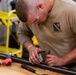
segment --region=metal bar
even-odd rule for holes
[[[19,58],[12,56],[12,60],[15,62],[25,64],[38,67],[49,70],[56,72],[57,72],[70,75],[76,75],[76,72],[62,67],[63,68],[59,67],[52,67],[42,64],[34,64],[34,65],[29,62],[29,61]],[[0,58],[6,58],[7,55],[5,54],[0,53]]]

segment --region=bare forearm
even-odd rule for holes
[[[29,50],[32,46],[34,46],[32,42],[30,40],[26,40],[28,41],[24,42],[23,47],[24,45],[24,49],[25,47],[28,52]]]
[[[63,57],[64,62],[64,66],[65,65],[69,64],[76,60],[76,48],[74,49],[69,53]]]

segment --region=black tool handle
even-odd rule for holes
[[[34,73],[36,72],[36,70],[30,67],[25,64],[22,64],[21,67],[30,71]]]

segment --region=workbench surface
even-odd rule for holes
[[[21,68],[21,64],[13,62],[11,65],[12,66],[0,66],[0,75],[38,75],[36,74],[35,74],[25,69]],[[39,72],[43,74],[56,75],[64,75],[59,73],[58,73],[47,70],[41,69],[42,68],[32,67],[33,68]]]

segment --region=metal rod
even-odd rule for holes
[[[52,67],[42,64],[34,64],[34,65],[29,62],[29,61],[16,57],[12,56],[12,60],[15,62],[25,64],[38,67],[49,70],[56,72],[57,72],[70,75],[76,75],[76,72],[71,70],[59,67]],[[5,54],[0,53],[0,58],[6,58],[7,55]]]

